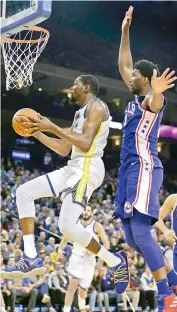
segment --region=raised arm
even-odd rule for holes
[[[91,147],[96,136],[100,128],[102,122],[109,118],[109,114],[104,103],[95,99],[90,105],[87,111],[86,119],[83,127],[83,131],[81,134],[75,133],[71,133],[59,127],[50,121],[48,118],[41,116],[39,120],[38,119],[29,117],[32,122],[28,123],[28,127],[31,126],[31,134],[34,135],[35,131],[48,131],[53,133],[57,136],[63,139],[72,145],[76,146],[84,152],[88,152]],[[29,132],[29,127],[28,130]]]
[[[131,24],[133,11],[134,9],[131,5],[126,13],[126,14],[122,24],[122,33],[120,46],[118,60],[118,65],[119,71],[122,77],[122,78],[128,87],[130,88],[130,80],[131,74],[133,70],[133,64],[132,57],[131,53],[130,46],[129,29]]]
[[[104,247],[107,249],[111,248],[110,247],[110,244],[108,238],[108,237],[103,226],[100,223],[96,222],[95,225],[95,229],[94,227],[95,232],[98,236],[102,242]]]
[[[159,214],[159,218],[158,222],[155,223],[155,225],[164,235],[166,239],[170,241],[172,245],[176,242],[175,241],[177,238],[174,233],[173,230],[167,228],[164,222],[165,217],[172,211],[175,204],[175,202],[177,199],[177,194],[173,194],[169,196],[168,196],[161,208]]]
[[[153,75],[151,81],[152,92],[148,93],[146,96],[145,100],[141,103],[141,107],[145,109],[150,108],[151,112],[158,113],[160,112],[164,105],[164,99],[163,92],[167,91],[168,89],[173,88],[175,84],[172,82],[176,82],[177,78],[175,75],[174,77],[175,71],[173,70],[174,71],[170,71],[170,68],[167,68],[162,74],[160,77],[157,77],[157,72],[154,68]]]

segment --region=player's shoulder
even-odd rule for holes
[[[106,103],[100,99],[99,98],[95,98],[89,105],[87,108],[86,113],[87,118],[89,116],[91,116],[96,114],[102,116],[103,116],[103,120],[105,121],[109,118],[110,114],[109,109]]]
[[[98,98],[95,98],[91,103],[90,101],[90,105],[89,103],[88,109],[93,109],[91,108],[98,109],[104,109],[104,111],[106,107],[107,109],[107,105],[102,99]]]

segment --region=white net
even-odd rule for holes
[[[6,74],[6,89],[9,90],[14,88],[21,89],[22,87],[26,87],[32,85],[33,81],[32,75],[34,66],[38,58],[45,47],[48,41],[50,35],[48,31],[40,27],[32,26],[26,30],[16,34],[8,38],[1,38],[2,51],[4,59],[5,70]],[[37,35],[38,39],[35,39]]]

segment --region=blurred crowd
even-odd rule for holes
[[[127,311],[129,307],[126,295],[131,299],[135,311],[139,307],[141,311],[146,311],[147,306],[153,312],[157,306],[155,301],[156,289],[155,283],[150,271],[141,255],[130,249],[126,243],[123,228],[120,220],[113,220],[112,215],[114,208],[114,198],[117,179],[117,169],[113,169],[106,172],[105,178],[104,182],[100,188],[94,192],[90,202],[94,209],[94,219],[103,224],[110,241],[110,250],[113,252],[123,249],[128,252],[128,256],[131,274],[129,288],[126,293],[121,296],[116,295],[112,278],[108,268],[100,259],[98,259],[92,284],[89,291],[88,303],[92,312],[97,306],[100,311],[111,311],[112,303],[118,311]],[[58,255],[58,247],[61,235],[58,225],[58,219],[61,207],[61,201],[57,198],[44,198],[35,201],[36,217],[36,225],[35,230],[37,250],[47,269],[47,274],[42,278],[31,278],[20,280],[9,281],[5,280],[1,280],[1,289],[6,306],[6,310],[14,312],[16,303],[27,306],[27,312],[30,312],[38,304],[46,307],[48,312],[62,311],[65,294],[67,290],[69,279],[67,272],[67,266],[72,250],[72,244],[65,246],[65,257],[61,260]],[[1,194],[2,209],[1,216],[1,247],[0,264],[1,268],[13,265],[16,258],[23,254],[23,246],[22,233],[20,227],[15,199],[16,190],[19,185],[28,181],[40,175],[40,171],[36,169],[32,171],[27,170],[22,163],[20,164],[16,161],[6,160],[2,159],[1,176],[1,183],[2,187]],[[170,247],[165,240],[163,235],[154,228],[153,234],[165,252],[170,251]],[[160,192],[160,203],[169,195],[169,191],[163,186]],[[73,309],[78,309],[77,295],[74,301]],[[168,187],[168,179],[172,183],[171,179],[166,177],[165,184]],[[170,219],[166,219],[166,224],[170,227]]]

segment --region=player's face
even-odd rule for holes
[[[142,76],[142,75],[139,70],[135,69],[134,69],[131,76],[130,81],[130,89],[133,95],[139,95],[142,91],[144,84],[147,80],[147,78]]]
[[[92,210],[90,206],[86,206],[86,207],[82,214],[82,218],[84,221],[88,221],[92,216]]]
[[[70,97],[69,101],[74,104],[79,103],[79,100],[82,96],[83,98],[84,92],[84,86],[81,80],[80,78],[79,80],[79,76],[74,82],[74,83],[70,90]]]

